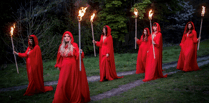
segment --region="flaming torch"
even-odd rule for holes
[[[135,38],[138,38],[137,37],[137,21],[138,11],[135,7],[134,9],[135,19]],[[136,48],[136,39],[135,40],[135,50]]]
[[[203,5],[202,7],[201,20],[200,28],[199,37],[201,37],[202,26],[204,14],[205,14],[205,7]],[[199,40],[197,50],[199,50],[200,41]]]
[[[81,70],[81,51],[80,53],[81,45],[81,28],[80,30],[81,26],[80,28],[80,23],[82,19],[82,18],[84,15],[86,11],[87,7],[81,7],[80,11],[79,9],[78,20],[78,26],[79,30],[78,28],[79,36],[79,62],[80,72]]]
[[[93,25],[93,20],[95,16],[95,13],[93,13],[93,16],[92,14],[90,19],[91,23],[92,35],[93,40],[94,40],[94,36]],[[96,56],[95,43],[93,43],[94,51],[94,55],[96,58]]]
[[[151,35],[152,35],[152,26],[151,22],[153,14],[152,10],[150,10],[149,13],[150,26]],[[153,49],[153,52],[154,58],[155,60],[155,55],[154,44],[152,43]],[[150,37],[152,37],[152,41],[153,42],[153,36]]]
[[[13,39],[12,35],[13,37],[13,32],[15,28],[15,23],[12,28],[11,26],[11,32],[10,30],[11,37],[12,47],[13,49],[13,53],[15,61],[17,71],[18,75],[19,73],[17,62],[16,57],[14,53],[14,48]]]

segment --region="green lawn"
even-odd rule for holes
[[[26,85],[28,84],[28,80],[27,76],[25,63],[24,65],[20,65],[19,63],[19,70],[20,74],[17,74],[15,65],[11,64],[12,65],[9,65],[5,68],[0,70],[0,76],[1,74],[0,83],[0,88],[4,88],[13,86]],[[132,53],[118,54],[116,53],[115,55],[116,71],[119,72],[134,70],[135,70],[136,65],[137,53]],[[53,81],[58,80],[59,75],[59,71],[55,68],[54,67],[56,61],[54,60],[46,62],[43,63],[44,67],[44,81]],[[85,59],[84,57],[84,62],[86,69],[87,76],[99,75],[99,58],[97,57],[86,57]],[[175,61],[177,62],[180,51],[180,47],[178,46],[173,46],[169,47],[164,47],[163,50],[163,63],[167,63]],[[209,53],[209,40],[204,40],[206,41],[201,42],[200,49],[197,54],[200,56],[208,55]]]
[[[208,65],[201,67],[202,71],[187,72],[185,73],[181,71],[171,75],[164,79],[158,79],[153,81],[147,82],[128,91],[123,93],[118,96],[116,96],[98,101],[90,101],[93,102],[102,102],[106,103],[121,102],[133,102],[137,103],[142,102],[157,102],[155,103],[164,102],[209,102],[209,81],[208,83],[209,75],[209,63]],[[15,102],[36,103],[34,102],[41,103],[51,103],[53,99],[56,86],[53,86],[54,90],[49,92],[37,94],[32,96],[23,96],[24,93],[26,89],[21,90],[19,91],[1,92],[0,95],[0,100],[2,103]],[[114,88],[118,88],[118,86],[130,83],[136,80],[143,79],[144,75],[145,74],[139,74],[137,75],[136,74],[132,75],[126,76],[123,78],[111,81],[103,82],[91,82],[89,83],[90,95],[93,96],[110,90]],[[165,72],[169,72],[176,71],[175,67],[164,71]]]

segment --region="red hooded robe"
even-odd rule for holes
[[[36,36],[34,35],[30,35],[30,37],[33,37],[35,45],[33,49],[29,45],[27,49],[25,52],[26,53],[18,53],[18,56],[24,58],[26,58],[26,64],[28,79],[29,82],[28,87],[24,95],[25,95],[29,96],[34,94],[37,93],[49,91],[52,91],[53,89],[53,87],[51,86],[44,86],[43,72],[43,68],[42,57],[41,50],[38,44],[38,40]],[[29,52],[30,47],[31,49]],[[27,56],[28,51],[29,53]],[[27,43],[29,44],[29,42]]]
[[[83,98],[82,95],[82,94],[86,94],[81,91],[81,73],[79,70],[78,64],[79,52],[78,46],[74,41],[73,35],[68,31],[67,31],[63,34],[62,39],[61,43],[62,41],[63,43],[63,39],[65,35],[65,34],[69,34],[71,39],[71,44],[72,44],[74,48],[73,51],[73,55],[70,54],[70,53],[66,56],[62,56],[60,52],[60,48],[62,44],[60,46],[57,55],[57,61],[55,67],[61,68],[60,69],[59,79],[58,82],[57,87],[55,92],[54,97],[53,103],[70,103],[75,102],[73,103],[78,103],[86,101],[88,101],[86,95],[83,95]],[[67,44],[65,48],[69,47],[67,46]],[[87,85],[83,84],[86,86],[89,86]],[[86,89],[85,91],[87,91]],[[86,80],[87,82],[87,79]],[[85,99],[87,100],[84,100]]]
[[[146,66],[145,75],[144,82],[157,79],[159,78],[163,78],[167,77],[167,75],[163,76],[162,69],[162,46],[163,48],[162,36],[160,26],[159,24],[155,22],[156,23],[152,23],[157,25],[157,31],[156,35],[153,39],[153,40],[155,43],[154,47],[155,53],[155,57],[156,57],[154,60],[153,52],[153,48],[152,43],[150,43],[149,50],[147,54]],[[149,36],[150,42],[152,42],[152,38],[153,37]],[[153,32],[152,36],[154,34]],[[153,31],[153,28],[152,29]]]
[[[193,21],[192,23],[191,21],[187,23],[185,27],[183,36],[180,44],[181,50],[179,57],[178,63],[177,65],[177,69],[187,72],[188,71],[193,71],[200,70],[197,63],[197,42],[198,44],[197,38],[197,34],[195,30],[195,25],[194,27]],[[191,32],[187,37],[187,34],[186,29],[188,28],[188,24],[191,23],[193,28]]]
[[[139,45],[138,55],[137,55],[136,70],[136,74],[143,73],[145,72],[146,62],[146,58],[147,52],[149,48],[149,46],[151,42],[148,41],[149,40],[151,39],[148,39],[149,38],[150,36],[150,32],[148,28],[143,29],[147,31],[147,36],[149,37],[147,37],[148,40],[147,41],[146,42],[143,38],[144,33],[142,34],[140,39],[137,40],[137,44]]]
[[[106,24],[107,30],[107,35],[106,40],[105,38],[103,42],[103,35],[101,35],[100,39],[101,40],[97,42],[96,45],[97,46],[99,47],[99,58],[100,74],[100,82],[104,81],[105,79],[110,80],[119,79],[117,78],[121,78],[123,77],[118,77],[116,71],[114,56],[113,39],[111,35],[111,28],[107,25]],[[106,58],[106,54],[109,54],[108,58],[107,56]]]

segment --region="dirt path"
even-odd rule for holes
[[[118,95],[131,89],[137,86],[139,86],[144,83],[147,83],[142,81],[143,79],[140,80],[137,80],[133,82],[123,85],[121,85],[117,88],[115,88],[109,91],[105,92],[101,94],[99,94],[95,96],[91,96],[91,100],[94,101],[100,100],[106,98],[110,98],[110,97]],[[198,65],[200,67],[209,63],[209,60],[205,60],[207,61],[199,62]],[[166,73],[164,73],[164,75],[167,74],[169,75],[177,73],[177,72],[181,70],[177,70],[172,72]]]
[[[16,91],[27,88],[28,85],[23,85],[21,86],[17,86],[6,88],[0,88],[0,92],[11,91]],[[164,63],[162,66],[163,69],[168,69],[172,67],[176,67],[177,66],[177,62],[172,62],[170,63]],[[118,76],[125,76],[135,74],[135,69],[134,71],[120,72],[117,73]],[[91,77],[87,77],[88,82],[92,82],[99,81],[100,77],[101,76],[89,76]],[[197,58],[197,62],[204,61],[208,63],[209,63],[209,56],[204,56],[206,57],[201,57]],[[44,82],[44,84],[48,86],[49,85],[57,85],[57,82],[59,81],[51,81],[47,82]],[[198,62],[199,67],[202,62],[199,64]]]

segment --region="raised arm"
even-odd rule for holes
[[[197,36],[197,34],[195,30],[192,31],[193,35],[193,40],[194,44],[198,43]]]
[[[25,52],[26,53],[18,53],[18,56],[22,58],[28,57],[27,56],[27,54],[29,50],[29,47],[28,47]]]
[[[94,44],[96,44],[96,46],[101,47],[102,45],[102,35],[100,38],[100,41],[98,41]]]

